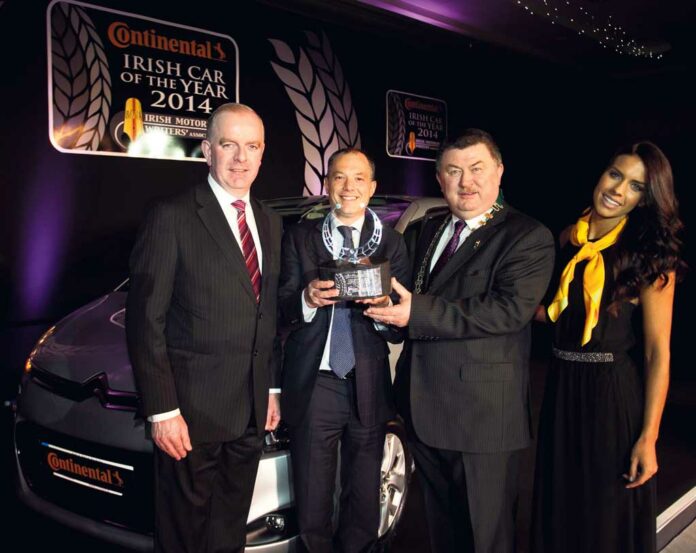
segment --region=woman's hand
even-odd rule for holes
[[[625,487],[629,489],[638,487],[642,485],[646,482],[657,472],[658,468],[656,453],[655,441],[645,437],[641,436],[632,449],[631,455],[629,472],[622,476],[630,482]]]

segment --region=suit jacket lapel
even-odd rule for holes
[[[440,286],[445,283],[459,270],[464,266],[479,249],[483,248],[488,240],[498,231],[507,214],[507,210],[504,208],[493,215],[495,216],[485,224],[472,232],[442,269],[435,277],[429,287],[429,291],[434,291]]]
[[[259,236],[260,246],[262,254],[261,277],[261,299],[262,301],[268,288],[265,283],[264,274],[270,274],[272,262],[274,255],[274,250],[278,245],[273,243],[270,226],[270,222],[266,213],[262,210],[261,205],[257,199],[250,197],[251,206],[254,214],[254,218]],[[253,290],[250,285],[250,290]]]
[[[255,296],[240,247],[231,230],[220,206],[208,183],[204,183],[195,189],[196,199],[199,205],[197,213],[210,234],[219,247],[224,257],[236,269],[232,272],[238,277],[243,287],[255,301]],[[256,209],[254,213],[256,218]]]
[[[413,280],[417,292],[424,293],[427,291],[430,283],[430,262],[437,246],[436,242],[442,234],[443,227],[450,216],[449,211],[446,215],[433,218],[425,224],[422,234],[419,239],[416,250]]]
[[[271,255],[276,245],[271,238],[271,224],[263,210],[259,201],[255,198],[250,198],[251,206],[254,213],[254,221],[256,221],[256,229],[259,233],[259,238],[263,259],[261,263],[261,276],[266,267],[270,267],[271,259],[274,259]]]
[[[309,244],[312,257],[316,260],[317,266],[329,262],[333,260],[333,254],[327,250],[323,242],[322,229],[324,221],[324,218],[320,218],[312,228],[309,238]]]
[[[365,244],[369,241],[372,236],[374,229],[374,221],[371,215],[366,210],[365,217],[361,231],[358,246]]]

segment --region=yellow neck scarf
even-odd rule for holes
[[[589,260],[585,268],[583,278],[583,289],[586,317],[581,345],[583,346],[590,341],[592,331],[598,322],[600,305],[605,279],[605,273],[603,257],[600,252],[616,242],[627,221],[625,216],[616,227],[600,239],[594,242],[588,242],[589,222],[591,211],[578,219],[577,223],[571,228],[570,239],[575,246],[581,246],[579,250],[566,266],[561,276],[559,288],[547,310],[550,319],[555,323],[563,310],[567,307],[569,286],[574,277],[575,267],[578,262]]]

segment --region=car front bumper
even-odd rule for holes
[[[13,442],[16,468],[16,486],[19,499],[30,508],[64,525],[97,538],[139,551],[152,551],[153,473],[151,443],[145,436],[143,425],[136,423],[132,413],[110,411],[101,407],[97,401],[76,402],[53,393],[27,379],[23,384],[18,410],[15,414]],[[289,553],[295,551],[298,539],[295,519],[290,457],[288,450],[264,451],[260,461],[247,526],[249,543],[245,551],[251,553]],[[286,522],[284,531],[274,530],[267,517],[279,517]]]

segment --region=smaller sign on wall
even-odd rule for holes
[[[387,109],[386,142],[387,154],[392,157],[434,161],[441,145],[447,137],[447,104],[442,100],[395,90],[388,90],[386,95]]]
[[[203,161],[199,143],[205,137],[208,117],[222,103],[238,101],[238,47],[230,36],[71,0],[54,0],[47,8],[49,135],[52,144],[61,152],[72,153],[176,159]]]

